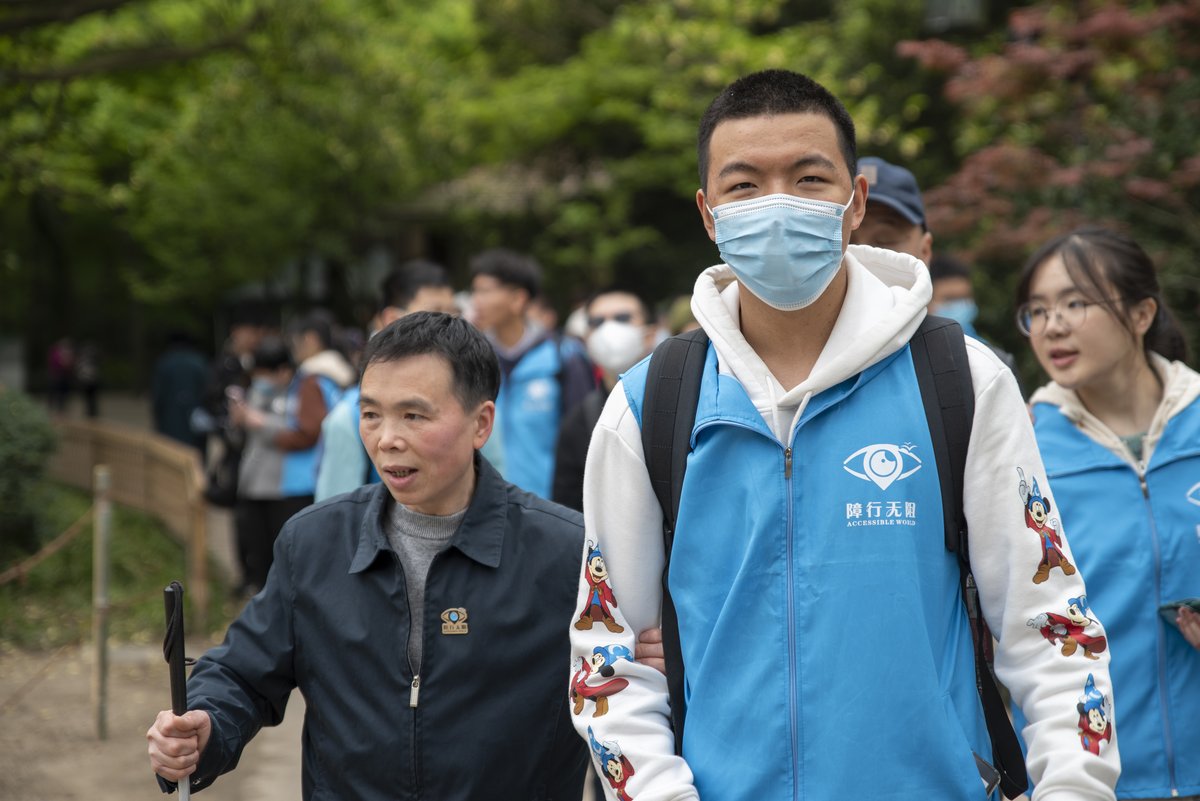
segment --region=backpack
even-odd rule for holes
[[[1028,783],[1023,754],[990,667],[991,634],[979,610],[978,595],[969,561],[966,519],[962,507],[964,472],[974,412],[974,396],[962,327],[951,320],[927,316],[911,339],[910,345],[938,469],[943,509],[945,548],[958,556],[962,599],[969,615],[974,645],[976,682],[992,747],[992,765],[976,756],[976,764],[990,794],[997,784],[1010,800],[1024,794]],[[662,634],[677,755],[681,754],[686,711],[682,658],[677,617],[667,582],[676,520],[708,344],[706,332],[700,329],[666,340],[656,348],[649,363],[642,416],[642,441],[649,477],[662,510],[665,561],[662,582]]]

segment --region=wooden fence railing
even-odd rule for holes
[[[178,542],[185,547],[187,590],[192,599],[188,610],[192,625],[206,630],[209,592],[207,569],[207,503],[203,495],[205,483],[199,455],[196,451],[157,434],[109,422],[58,420],[55,425],[59,435],[59,446],[49,465],[48,473],[54,480],[89,491],[92,487],[94,466],[108,464],[111,479],[110,500],[144,511],[160,519]]]

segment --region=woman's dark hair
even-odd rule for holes
[[[329,312],[323,309],[313,309],[293,322],[289,327],[289,336],[299,336],[311,332],[316,335],[323,349],[333,348],[335,344],[334,334],[335,328],[335,320]]]
[[[1120,312],[1113,308],[1115,304],[1099,304],[1133,334],[1129,314],[1131,307],[1150,297],[1157,303],[1157,312],[1144,338],[1144,348],[1147,354],[1152,351],[1171,360],[1185,360],[1187,353],[1186,339],[1163,299],[1153,261],[1133,239],[1119,232],[1099,227],[1083,227],[1055,238],[1043,245],[1025,264],[1017,288],[1017,306],[1028,301],[1032,282],[1038,268],[1053,256],[1059,257],[1079,291],[1090,300],[1099,301],[1109,298],[1109,286],[1120,301]]]
[[[494,401],[498,393],[500,382],[499,364],[491,345],[483,335],[465,320],[444,313],[423,311],[405,315],[378,332],[368,343],[362,357],[363,373],[373,364],[396,361],[413,356],[431,354],[443,357],[451,368],[454,392],[463,407],[469,410],[488,400]]]

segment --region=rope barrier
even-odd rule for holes
[[[64,548],[68,544],[83,530],[93,513],[93,507],[89,506],[86,512],[53,540],[36,553],[0,574],[0,586],[4,586],[14,580],[25,577],[30,571],[40,563]]]
[[[50,668],[68,648],[78,644],[78,640],[63,645],[20,687],[5,700],[0,706],[0,716],[6,714],[9,709],[36,687],[45,676]]]
[[[86,639],[86,635],[80,634],[60,646],[34,674],[27,681],[0,704],[0,717],[4,716],[8,711],[31,692],[45,677],[52,666],[70,649],[82,645]],[[128,598],[110,605],[110,611],[121,612],[129,609],[139,604],[158,599],[161,591],[155,590],[141,595]],[[77,621],[75,625],[80,626],[81,621]],[[194,661],[189,659],[188,665]]]

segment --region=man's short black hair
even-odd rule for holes
[[[435,262],[424,259],[415,259],[406,262],[392,270],[383,281],[381,290],[383,305],[404,309],[410,304],[421,289],[427,287],[451,287],[450,278],[445,268]]]
[[[470,271],[472,279],[478,275],[490,276],[505,285],[525,290],[531,300],[539,294],[541,285],[541,267],[534,258],[506,248],[492,248],[476,255],[471,262]]]
[[[856,137],[854,123],[844,105],[831,93],[821,85],[805,75],[785,70],[766,70],[742,77],[728,86],[712,101],[700,121],[698,139],[698,157],[700,186],[706,191],[711,137],[718,124],[724,120],[793,113],[817,113],[826,116],[834,123],[840,147],[852,179],[857,175]]]
[[[601,296],[611,294],[622,294],[632,296],[640,306],[643,318],[647,324],[653,324],[656,318],[653,308],[638,291],[624,286],[614,285],[599,290],[590,295],[584,305],[585,312],[589,311],[595,300]]]
[[[967,264],[952,256],[943,254],[937,254],[932,257],[929,266],[931,281],[935,281],[950,278],[960,278],[971,279],[971,270]]]
[[[382,329],[368,342],[362,358],[363,374],[372,364],[398,361],[409,357],[431,354],[442,357],[451,367],[454,393],[465,409],[470,410],[487,400],[495,401],[500,385],[500,369],[494,350],[485,337],[466,320],[443,313],[422,311],[403,316]]]

